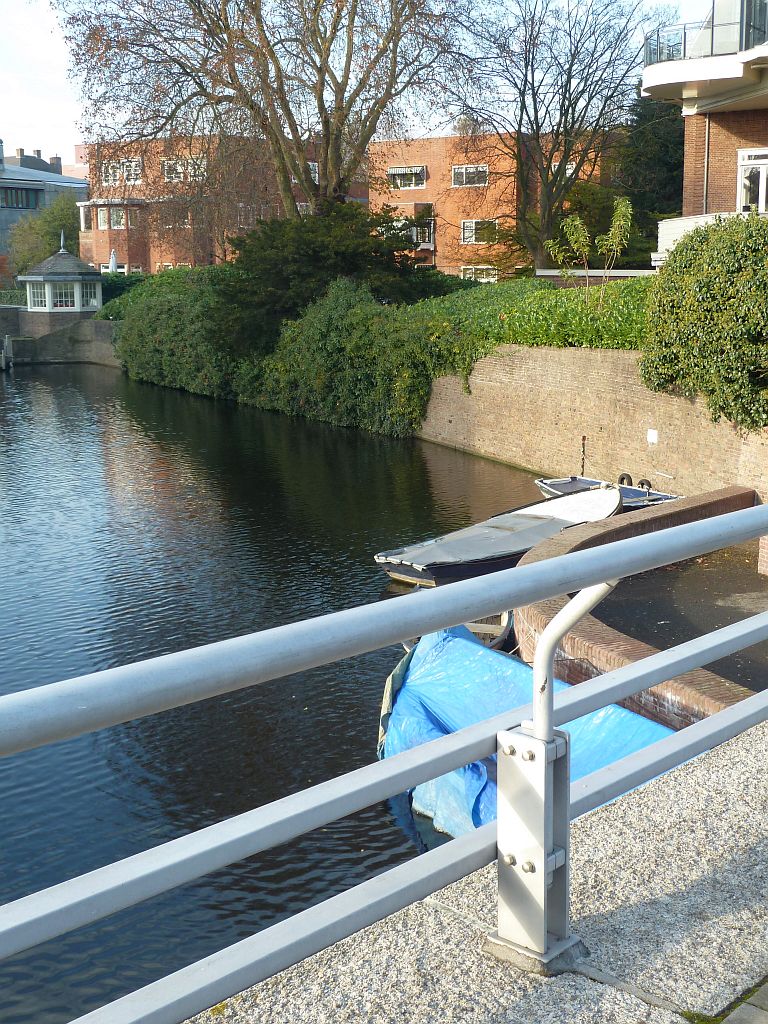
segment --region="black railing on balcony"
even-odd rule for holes
[[[730,54],[749,49],[768,40],[768,0],[741,0],[740,4],[730,0],[713,0],[708,17],[702,21],[680,24],[657,29],[645,36],[645,66],[660,62]]]

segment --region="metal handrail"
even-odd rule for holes
[[[366,606],[245,637],[0,698],[0,751],[7,753],[50,742],[381,647],[398,639],[579,589],[750,539],[768,532],[767,505],[567,555],[422,594],[413,599]],[[0,909],[0,955],[7,956],[280,843],[496,751],[496,732],[512,728],[531,713],[527,705],[423,746],[19,900]],[[82,1023],[174,1024],[216,1002],[492,860],[495,853],[495,826],[488,827],[414,860],[81,1019]],[[561,693],[554,705],[552,720],[556,726],[768,637],[768,611]],[[585,779],[572,788],[572,815],[594,807],[768,716],[768,693],[748,700]]]

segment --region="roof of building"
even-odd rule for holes
[[[52,280],[71,279],[77,279],[85,277],[94,278],[100,278],[100,273],[79,258],[62,249],[39,264],[29,269],[27,273],[18,277],[19,281],[46,279]]]
[[[64,187],[87,189],[89,183],[83,179],[72,178],[52,172],[43,171],[28,167],[10,165],[6,163],[0,167],[0,183],[22,182],[26,184],[38,182],[42,184],[49,183],[58,184]]]

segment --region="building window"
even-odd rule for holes
[[[314,161],[308,161],[307,163],[310,173],[311,178],[315,184],[319,184],[319,167],[318,162]]]
[[[4,187],[0,189],[0,208],[32,210],[39,208],[39,192],[33,189]]]
[[[32,282],[28,284],[28,303],[30,309],[45,309],[47,305],[45,289],[45,284],[41,282]]]
[[[98,304],[97,286],[95,282],[82,282],[82,309],[89,309],[97,308]]]
[[[92,210],[90,206],[80,206],[80,215],[81,231],[91,231],[92,227]]]
[[[463,220],[461,223],[461,244],[488,244],[497,242],[497,226],[495,220]]]
[[[74,283],[55,282],[53,285],[53,308],[57,309],[66,308],[75,308],[75,288]]]
[[[117,186],[122,180],[127,184],[141,183],[143,164],[141,158],[130,158],[121,160],[110,160],[101,162],[101,180],[103,186]]]
[[[140,265],[131,265],[130,268],[130,273],[143,273],[143,267]]]
[[[310,215],[312,211],[312,207],[310,203],[304,202],[297,202],[297,210],[300,216],[306,216]]]
[[[141,159],[133,158],[122,161],[122,172],[125,183],[130,184],[141,183],[142,179],[142,163]]]
[[[408,167],[390,167],[387,171],[387,176],[390,188],[394,190],[417,188],[421,188],[425,187],[426,177],[426,165],[417,165]]]
[[[109,212],[109,218],[110,228],[115,229],[124,229],[125,225],[125,210],[121,207],[110,207]]]
[[[768,198],[766,194],[768,190],[768,150],[740,150],[738,154],[738,184],[737,209],[743,212],[748,212],[754,208],[760,213],[767,212]]]
[[[138,226],[138,210],[134,207],[127,207],[127,222],[129,228],[134,228]]]
[[[412,235],[413,239],[416,244],[434,244],[434,219],[429,219],[416,224],[412,230]]]
[[[571,161],[565,164],[566,175],[569,177],[575,173],[577,164],[576,161]],[[552,170],[552,174],[555,174],[561,164],[561,160],[554,160],[551,166]]]
[[[162,170],[164,181],[169,182],[200,181],[205,179],[207,168],[207,160],[203,155],[188,159],[178,158],[162,160]]]
[[[111,271],[109,263],[102,263],[100,266],[100,270],[102,274],[105,274],[113,272],[125,275],[127,273],[127,269],[126,264],[122,263],[117,263],[115,271]]]
[[[488,165],[457,165],[452,167],[452,186],[484,186],[488,184]]]
[[[97,213],[97,224],[99,230],[106,230],[108,226],[108,212],[107,208],[99,207]]]
[[[497,283],[498,277],[498,273],[497,268],[491,266],[463,266],[461,269],[461,275],[462,279],[475,281],[481,283]]]

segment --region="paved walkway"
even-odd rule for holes
[[[484,953],[484,939],[495,926],[495,867],[484,869],[195,1018],[195,1024],[548,1024],[681,1024],[685,1020],[719,1019],[730,1009],[729,1024],[768,1024],[768,986],[736,1005],[768,975],[768,724],[764,724],[611,804],[575,821],[572,830],[572,916],[574,928],[592,953],[573,972],[549,979],[524,974]]]

